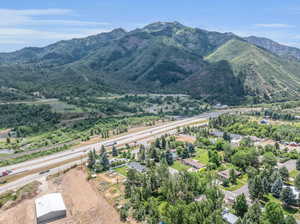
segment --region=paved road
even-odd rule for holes
[[[174,128],[175,129],[179,127],[192,124],[196,122],[205,121],[212,117],[216,117],[224,113],[233,112],[236,110],[223,110],[223,111],[204,113],[198,116],[181,120],[166,124],[155,127],[150,128],[146,130],[117,137],[104,141],[86,146],[79,147],[79,148],[62,152],[32,160],[10,166],[2,167],[1,170],[12,170],[14,174],[27,171],[39,169],[55,165],[59,163],[67,162],[68,160],[81,158],[86,156],[89,150],[95,149],[99,150],[103,144],[108,144],[113,142],[117,142],[117,145],[122,145],[136,142],[140,140],[145,142],[145,139],[152,139],[161,136],[162,134],[175,132]],[[0,193],[3,192],[20,187],[29,182],[38,179],[42,176],[38,174],[33,174],[10,183],[0,186]],[[51,169],[50,173],[54,173],[61,169],[65,166],[69,166],[80,163],[80,160],[59,167]]]
[[[205,120],[208,118],[208,115],[203,115],[178,121],[152,128],[142,131],[121,136],[97,143],[86,146],[79,147],[79,148],[62,152],[32,160],[10,166],[2,167],[1,170],[13,170],[14,173],[18,172],[22,172],[42,167],[61,162],[86,155],[89,150],[94,149],[99,150],[102,144],[108,144],[116,141],[118,145],[121,145],[134,142],[140,139],[146,138],[150,136],[155,135],[175,129],[178,127],[190,124],[194,122]],[[215,113],[212,114],[215,115]]]
[[[42,179],[42,178],[46,178],[48,176],[70,168],[75,165],[80,165],[81,161],[76,161],[64,165],[62,166],[51,169],[48,173],[42,174],[38,174],[38,173],[26,176],[17,180],[4,185],[0,187],[0,194],[7,192],[7,191],[16,189],[21,187],[33,181],[38,181]]]

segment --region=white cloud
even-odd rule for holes
[[[23,10],[5,9],[0,9],[0,14],[3,15],[8,15],[27,16],[31,16],[50,15],[64,15],[71,14],[73,11],[70,9],[29,9]]]
[[[104,32],[110,31],[109,27],[110,23],[95,21],[77,20],[73,18],[78,16],[72,9],[29,9],[25,10],[3,9],[0,8],[0,13],[1,17],[0,22],[0,51],[10,51],[30,46],[44,46],[60,40],[65,40],[75,38],[80,38]]]
[[[7,41],[12,40],[19,41],[42,40],[40,39],[49,40],[63,40],[67,39],[76,38],[86,37],[87,35],[91,35],[109,31],[111,30],[92,29],[88,29],[78,30],[74,32],[56,32],[39,30],[29,29],[7,28],[0,28],[0,40],[4,41],[5,40]]]
[[[267,28],[291,28],[295,27],[294,25],[286,24],[274,23],[270,23],[272,24],[255,24],[256,27]]]
[[[45,16],[69,16],[75,13],[70,9],[36,9],[20,10],[4,9],[0,9],[1,20],[0,21],[0,26],[14,26],[21,25],[32,26],[45,25],[76,26],[91,26],[106,25],[110,25],[104,22],[90,21],[72,20],[58,19],[41,19]]]

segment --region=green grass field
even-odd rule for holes
[[[127,166],[122,166],[124,167],[121,167],[114,169],[116,172],[124,176],[127,176]]]
[[[290,177],[295,178],[299,173],[300,172],[296,170],[292,170],[289,174]]]
[[[201,163],[205,165],[208,164],[209,159],[208,156],[208,151],[203,149],[198,149],[196,152],[196,156],[192,158],[194,159]]]
[[[175,161],[173,165],[171,167],[179,171],[185,171],[189,169],[190,167],[183,164],[179,161]]]

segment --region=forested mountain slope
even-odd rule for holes
[[[212,103],[219,102],[231,104],[237,104],[243,102],[247,99],[254,102],[282,100],[299,96],[299,76],[300,64],[294,60],[289,61],[247,42],[243,39],[231,33],[220,33],[187,27],[177,22],[169,23],[158,22],[129,32],[119,29],[86,38],[61,41],[43,48],[26,48],[16,52],[0,54],[0,86],[14,91],[27,97],[37,92],[46,97],[92,96],[103,95],[109,92],[118,93],[137,93],[141,92],[166,93],[185,93]]]

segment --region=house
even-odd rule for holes
[[[235,224],[237,223],[239,218],[235,215],[231,213],[227,210],[225,209],[222,213],[222,217],[224,221],[225,221],[229,224]]]
[[[141,173],[145,172],[147,170],[146,167],[137,162],[131,162],[127,164],[127,166],[129,169],[133,169]]]
[[[200,169],[205,167],[206,166],[200,163],[195,160],[191,159],[184,159],[183,158],[182,163],[188,166],[190,166],[196,169]]]
[[[218,172],[218,177],[222,180],[229,179],[230,177],[230,170],[226,170]],[[241,174],[240,172],[236,171],[235,170],[235,175],[238,176],[242,175]]]

